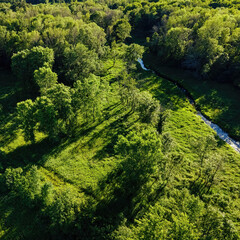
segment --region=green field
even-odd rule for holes
[[[169,0],[145,1],[125,0],[43,1],[35,0],[17,1],[1,0],[0,5],[0,239],[7,240],[220,240],[240,240],[240,154],[224,141],[201,118],[198,111],[229,134],[234,140],[240,140],[240,113],[239,109],[240,95],[240,37],[239,4],[230,0]],[[148,71],[144,71],[139,64],[138,59],[143,59]]]
[[[240,113],[239,109],[240,95],[240,89],[230,84],[211,81],[205,81],[201,79],[195,74],[189,71],[186,71],[159,63],[159,59],[153,55],[149,54],[146,54],[144,60],[146,65],[163,75],[167,76],[178,82],[188,90],[196,102],[196,106],[200,109],[202,113],[215,123],[225,130],[231,136],[237,140],[240,140]]]
[[[119,134],[123,131],[129,131],[138,121],[137,115],[129,114],[128,109],[123,108],[117,102],[109,106],[108,119],[96,125],[83,126],[75,139],[63,141],[58,147],[51,144],[41,135],[36,144],[31,145],[23,140],[20,132],[17,132],[15,137],[11,140],[3,144],[1,148],[6,154],[6,159],[3,163],[4,167],[16,167],[20,166],[26,169],[33,165],[37,165],[45,181],[50,182],[57,188],[64,188],[64,186],[69,186],[81,194],[82,201],[86,201],[90,189],[95,192],[100,187],[99,184],[105,179],[107,175],[117,167],[119,160],[114,155],[113,147]],[[142,90],[149,90],[162,104],[162,110],[167,109],[171,109],[162,129],[162,134],[170,134],[176,142],[179,153],[184,153],[184,163],[181,171],[174,180],[173,187],[182,186],[189,187],[196,174],[196,153],[189,139],[200,139],[207,136],[216,134],[196,115],[196,110],[191,106],[186,98],[176,86],[168,81],[158,77],[153,74],[145,72],[139,69],[136,75],[137,83]],[[239,165],[240,157],[232,148],[220,140],[217,152],[225,157],[223,166],[218,176],[218,181],[212,190],[212,195],[222,195],[231,199],[231,209],[229,209],[229,214],[234,221],[238,228],[240,227],[237,220],[237,212],[239,212],[239,199],[235,197],[236,195],[235,191],[240,187],[239,182],[240,169]],[[2,198],[0,203],[2,234],[2,239],[9,239],[20,235],[29,237],[34,231],[37,236],[41,229],[37,229],[34,216],[38,211],[34,214],[27,210],[23,212],[24,205],[17,205],[14,199],[10,200],[12,196],[8,195]],[[29,222],[34,222],[31,226],[29,235],[29,229],[25,229]],[[10,89],[11,85],[4,83],[6,88]],[[4,139],[4,135],[2,132],[2,139]],[[27,218],[29,221],[22,220]]]

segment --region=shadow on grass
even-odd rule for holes
[[[236,103],[225,96],[222,96],[216,89],[212,89],[211,91],[202,96],[198,102],[198,106],[203,107],[203,113],[208,112],[208,114],[210,109],[210,116],[213,120],[213,122],[221,126],[222,129],[229,133],[229,135],[238,140],[240,139],[240,129],[239,118],[240,120],[239,102]]]
[[[123,110],[121,109],[120,109],[111,114],[110,111],[115,111],[113,110],[117,109],[120,104],[118,103],[110,106],[105,109],[104,110],[104,114],[100,119],[96,119],[96,121],[88,122],[84,122],[75,129],[75,131],[72,137],[67,139],[66,144],[70,144],[76,141],[81,137],[87,136],[88,135],[92,132],[105,121],[109,120],[109,119],[115,115],[120,113]]]
[[[3,197],[0,197],[0,214],[3,221],[4,218],[4,225],[1,225],[1,240],[18,239],[49,239],[49,233],[47,233],[47,226],[42,222],[38,216],[40,216],[40,212],[39,209],[32,209],[28,207],[28,205],[23,204],[19,199],[15,197],[14,193],[10,192]]]
[[[122,224],[124,220],[127,220],[127,224],[133,223],[136,216],[142,216],[148,208],[152,202],[156,201],[163,191],[162,186],[158,186],[158,182],[154,181],[152,182],[151,175],[154,170],[154,168],[150,162],[147,168],[145,163],[136,161],[135,159],[130,158],[126,158],[110,173],[98,183],[98,187],[95,191],[90,188],[85,190],[85,194],[91,197],[92,201],[89,202],[86,207],[79,216],[78,222],[84,234],[83,239],[110,239],[111,233],[119,227]],[[155,183],[154,191],[152,188]]]
[[[127,132],[130,126],[134,124],[134,122],[132,122],[127,126],[123,124],[127,121],[127,120],[132,114],[132,112],[128,112],[126,113],[114,121],[112,122],[104,128],[102,129],[98,132],[94,133],[92,137],[85,143],[88,145],[92,145],[94,141],[98,138],[101,138],[108,139],[108,142],[110,142],[110,145],[108,146],[115,145],[116,141],[116,140],[118,137],[118,135],[123,134]],[[108,149],[107,145],[106,146]],[[104,152],[104,149],[103,150]]]
[[[16,137],[17,133],[17,129],[18,127],[15,121],[14,122],[15,115],[13,114],[7,114],[9,115],[2,116],[0,120],[0,134],[1,138],[0,141],[0,145],[3,146],[8,144],[13,141]]]
[[[4,160],[2,163],[3,172],[7,167],[29,167],[34,164],[43,166],[48,157],[56,155],[65,149],[71,144],[79,140],[81,137],[89,135],[92,132],[94,132],[92,136],[84,145],[91,146],[95,142],[97,138],[103,138],[107,139],[107,143],[105,147],[100,151],[99,151],[95,157],[97,159],[102,159],[106,154],[113,153],[113,146],[117,139],[118,134],[122,134],[125,130],[123,124],[126,119],[131,115],[128,113],[107,125],[107,127],[95,132],[93,131],[104,121],[98,121],[89,126],[88,124],[82,124],[80,129],[74,137],[70,138],[63,137],[60,142],[52,142],[48,137],[39,142],[32,144],[25,145],[17,148],[13,151],[5,155]],[[16,136],[15,132],[18,126],[14,125],[9,125],[9,129],[5,129],[3,134],[9,137],[3,138],[3,140],[6,143],[12,141]],[[109,118],[116,114],[120,114],[123,109],[119,109],[110,116],[109,114],[108,118]],[[110,106],[113,111],[117,106]],[[74,148],[74,151],[78,151],[78,148]]]
[[[118,134],[123,134],[128,131],[128,129],[137,121],[129,121],[128,125],[126,123],[129,118],[133,112],[124,110],[125,106],[118,109],[119,104],[118,104],[111,108],[116,110],[112,114],[109,113],[107,117],[95,123],[94,125],[81,127],[81,129],[72,140],[70,139],[69,141],[73,142],[82,137],[89,135],[89,138],[81,144],[72,150],[74,154],[80,150],[80,148],[88,147],[92,148],[99,138],[103,143],[103,148],[97,152],[97,153],[94,157],[95,159],[100,160],[109,155],[113,153],[113,148],[118,138]],[[113,117],[115,118],[110,121],[107,121]],[[102,124],[102,125],[98,130],[97,128]]]
[[[46,139],[44,139],[40,142],[23,146],[17,148],[13,151],[7,154],[6,155],[6,159],[2,164],[4,168],[11,167],[15,168],[16,167],[23,167],[30,166],[34,164],[42,163],[43,159],[43,156],[47,154],[52,154],[57,153],[55,152],[61,149],[57,148],[53,148],[57,146],[56,144],[51,142],[47,137]]]
[[[5,69],[0,68],[0,103],[2,114],[6,115],[14,111],[15,108],[17,103],[26,99],[30,97],[26,94],[26,91],[22,85],[22,82],[16,79],[11,72]]]
[[[142,90],[146,90],[151,92],[155,98],[159,100],[161,105],[165,107],[170,108],[173,110],[176,110],[185,106],[186,104],[187,98],[183,92],[175,85],[167,80],[163,78],[159,77],[152,73],[148,72],[144,72],[139,74],[138,75],[138,85],[140,85],[142,89]]]

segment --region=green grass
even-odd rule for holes
[[[4,163],[4,167],[16,167],[20,166],[26,168],[35,165],[39,166],[39,171],[45,176],[45,180],[60,188],[64,186],[70,186],[80,193],[82,199],[87,199],[84,193],[89,188],[100,191],[99,186],[102,180],[107,176],[116,168],[120,161],[114,154],[114,146],[120,134],[124,134],[130,130],[138,121],[138,114],[129,114],[129,109],[119,104],[119,100],[113,97],[102,121],[86,125],[82,124],[77,135],[74,139],[65,139],[58,145],[50,144],[47,138],[39,133],[37,143],[34,144],[26,143],[20,131],[16,129],[16,134],[9,138],[9,141],[4,141],[9,132],[1,132],[2,143],[1,148],[6,154],[8,160]],[[215,135],[214,131],[209,127],[196,115],[196,111],[183,94],[174,84],[149,72],[139,70],[133,75],[136,79],[138,85],[141,89],[150,91],[161,103],[162,111],[170,109],[171,114],[167,118],[162,129],[162,133],[170,133],[176,142],[178,147],[178,151],[184,154],[184,164],[174,182],[174,186],[189,187],[190,182],[196,177],[196,155],[190,141],[191,138],[199,139],[204,136]],[[219,139],[219,146],[216,151],[220,154],[226,156],[223,167],[219,176],[219,181],[213,186],[213,194],[223,194],[231,199],[231,207],[227,214],[231,216],[240,231],[240,225],[238,220],[238,216],[240,203],[237,196],[237,192],[240,187],[239,179],[240,175],[240,155],[224,142]],[[20,203],[10,199],[10,195],[2,195],[0,198],[0,234],[2,234],[2,239],[14,239],[22,234],[27,234],[27,230],[22,233],[22,231],[30,222],[34,223],[35,212],[26,210]],[[10,114],[8,121],[2,121],[1,126],[11,125],[12,118],[14,118],[14,114]],[[11,90],[11,81],[9,84],[3,85],[7,95],[7,89]],[[37,234],[42,229],[35,229]],[[109,70],[115,74],[114,69]]]
[[[129,108],[119,105],[119,99],[114,96],[109,101],[109,107],[105,110],[103,119],[95,123],[81,124],[79,131],[74,139],[65,139],[58,145],[50,143],[46,137],[42,133],[37,133],[37,140],[35,144],[30,144],[29,142],[25,142],[22,133],[16,126],[12,127],[14,124],[14,107],[11,109],[12,113],[6,110],[4,114],[9,117],[6,120],[2,119],[1,123],[0,142],[1,140],[0,150],[6,154],[6,160],[1,162],[4,168],[11,167],[15,168],[20,167],[27,169],[33,165],[37,165],[40,171],[45,177],[45,181],[50,182],[56,187],[62,187],[70,184],[76,191],[81,192],[88,188],[95,189],[100,181],[117,166],[118,161],[113,155],[114,152],[113,147],[118,138],[118,135],[129,129],[137,120],[138,116],[135,114],[129,114]],[[36,236],[40,236],[40,230],[34,228],[35,222],[33,218],[36,217],[37,211],[22,210],[25,208],[21,203],[12,199],[7,202],[4,200],[12,196],[4,195],[0,197],[0,215],[1,213],[0,229],[1,239],[14,239],[32,236],[25,227],[32,221],[32,226],[31,231],[35,231]],[[14,88],[16,83],[12,82],[0,82],[0,89],[2,86],[5,91],[3,98],[8,95],[8,91],[13,91],[13,96],[19,88]],[[115,76],[121,72],[112,68],[108,71]],[[81,199],[86,198],[83,192]],[[22,220],[27,218],[27,222]],[[14,221],[11,221],[14,215]]]
[[[60,146],[62,150],[53,155],[46,158],[47,159],[43,165],[46,169],[51,169],[59,175],[66,179],[80,188],[89,188],[87,187],[95,188],[99,180],[100,180],[116,166],[118,162],[113,156],[114,152],[113,148],[114,144],[117,140],[119,134],[126,130],[126,126],[122,125],[127,122],[130,126],[134,123],[136,116],[132,115],[128,115],[129,110],[125,111],[117,104],[110,113],[110,116],[108,120],[101,123],[96,126],[89,126],[89,130],[83,131],[74,142],[67,143],[65,148]],[[121,114],[116,113],[120,111]]]
[[[196,178],[195,174],[197,173],[196,164],[197,155],[191,143],[191,139],[202,139],[202,137],[206,137],[212,135],[216,136],[216,134],[210,127],[206,125],[200,117],[196,115],[196,111],[183,94],[174,84],[149,72],[142,72],[140,78],[143,83],[141,85],[143,89],[148,89],[161,103],[163,109],[171,109],[171,113],[163,126],[162,133],[170,133],[176,142],[178,148],[184,155],[185,162],[181,173],[179,173],[181,177],[178,180],[176,184],[182,186],[188,186],[189,182]],[[231,215],[240,232],[240,225],[238,215],[240,213],[239,200],[236,193],[240,186],[239,178],[240,176],[240,154],[237,152],[225,142],[218,138],[218,147],[214,152],[224,157],[223,165],[218,175],[218,181],[212,190],[212,194],[223,194],[225,197],[230,198],[230,203],[232,207],[227,214]]]
[[[158,58],[150,54],[146,54],[144,58],[145,64],[156,71],[166,76],[167,76],[180,83],[190,92],[196,103],[197,107],[200,108],[202,113],[229,133],[229,135],[238,140],[240,140],[240,110],[239,106],[240,98],[240,89],[233,86],[233,85],[225,83],[221,83],[213,81],[204,81],[198,78],[194,73],[175,68],[161,64]]]

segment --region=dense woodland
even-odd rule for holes
[[[153,1],[131,0],[110,0],[74,2],[66,1],[0,1],[0,239],[77,239],[81,240],[100,239],[132,240],[143,239],[149,240],[162,239],[191,240],[240,239],[240,155],[224,142],[197,116],[195,107],[191,105],[185,95],[172,82],[158,76],[151,71],[143,71],[137,61],[144,57],[150,67],[167,66],[176,71],[186,71],[192,76],[191,85],[204,84],[209,91],[212,86],[224,86],[225,92],[215,90],[208,96],[189,90],[204,113],[230,132],[236,139],[240,139],[240,113],[239,109],[240,89],[240,4],[234,1],[166,0]],[[155,59],[153,65],[149,59]]]

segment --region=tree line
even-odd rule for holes
[[[239,7],[235,2],[225,1],[183,1],[169,1],[147,2],[138,2],[129,4],[125,9],[126,14],[128,14],[130,23],[140,31],[145,31],[149,48],[151,52],[159,56],[159,64],[166,62],[194,71],[207,80],[213,80],[223,82],[230,82],[239,88],[239,32]]]

